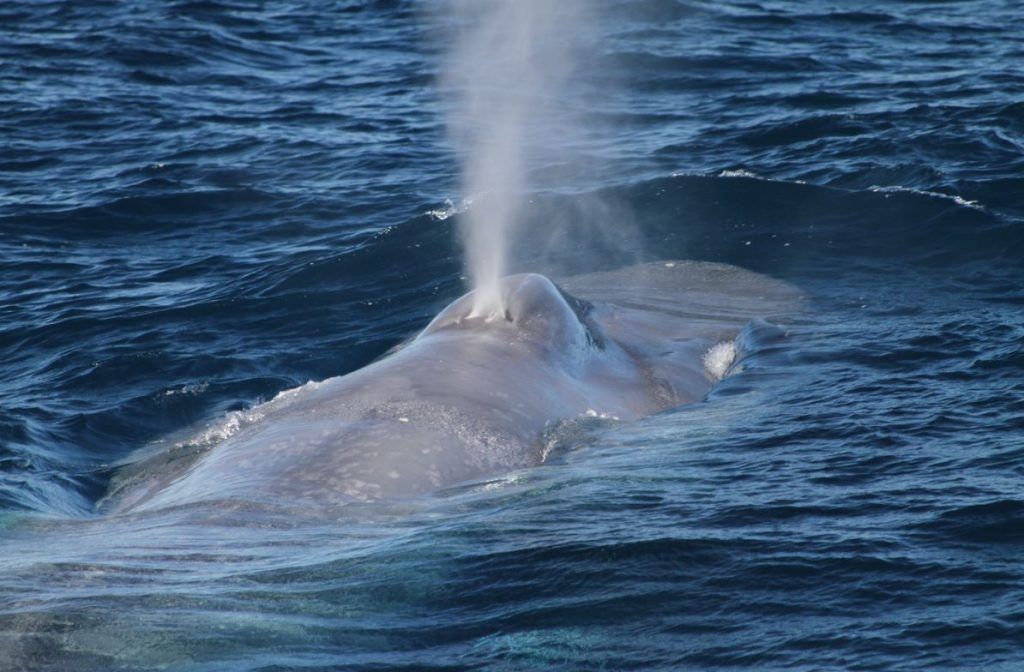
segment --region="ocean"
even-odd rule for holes
[[[1024,69],[1024,9],[1011,0],[594,0],[591,49],[565,87],[566,105],[574,105],[571,161],[535,160],[510,267],[562,276],[666,258],[725,262],[784,280],[805,292],[806,308],[783,325],[755,324],[740,366],[704,400],[634,422],[585,421],[557,433],[545,464],[404,501],[357,503],[331,520],[244,510],[213,525],[183,522],[173,512],[112,518],[95,513],[113,478],[143,451],[208,449],[259,403],[298,385],[355,371],[412,335],[468,287],[458,223],[482,203],[460,192],[459,164],[446,129],[453,102],[441,76],[453,21],[444,4],[404,0],[176,1],[35,0],[0,4],[0,670],[963,670],[1024,670]]]

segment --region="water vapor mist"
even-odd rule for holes
[[[460,158],[462,195],[475,201],[462,218],[462,234],[470,277],[476,289],[473,314],[488,317],[505,313],[499,280],[507,273],[510,243],[528,191],[528,165],[539,162],[554,163],[565,149],[566,114],[559,98],[578,61],[577,40],[587,16],[581,0],[449,0],[459,31],[447,59],[442,85],[457,97],[448,121],[449,132]]]

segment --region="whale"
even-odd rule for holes
[[[440,489],[543,464],[548,449],[544,437],[560,424],[589,416],[627,422],[684,404],[702,401],[735,361],[735,336],[752,320],[786,320],[802,301],[799,290],[783,281],[725,264],[679,260],[655,262],[552,280],[539,273],[506,276],[499,285],[505,311],[494,315],[475,315],[473,291],[453,301],[415,335],[371,364],[348,374],[299,386],[224,421],[218,430],[132,461],[116,476],[98,508],[105,513],[132,513],[191,506],[284,505],[300,508],[333,507],[361,501],[417,497]]]

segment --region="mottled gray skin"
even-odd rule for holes
[[[490,320],[471,316],[472,295],[464,296],[443,310],[420,334],[389,356],[351,374],[296,388],[253,410],[254,420],[196,457],[139,469],[119,481],[102,507],[109,511],[136,511],[223,500],[270,504],[329,506],[355,500],[413,496],[457,483],[537,464],[543,460],[542,434],[551,424],[589,414],[632,420],[680,404],[701,400],[714,384],[701,359],[711,344],[734,335],[745,321],[791,306],[798,295],[783,283],[723,265],[679,262],[644,265],[616,272],[567,279],[562,286],[588,299],[574,297],[540,274],[515,275],[502,281],[507,313]],[[740,308],[708,310],[722,300],[749,304]],[[600,301],[593,292],[608,294],[616,303]]]

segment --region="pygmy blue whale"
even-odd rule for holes
[[[784,282],[724,264],[680,261],[654,263],[551,281],[538,273],[505,277],[501,288],[507,309],[503,315],[473,316],[472,292],[451,303],[423,331],[386,356],[356,372],[287,390],[233,422],[212,445],[185,442],[189,449],[140,461],[118,476],[100,509],[110,512],[143,511],[195,503],[246,502],[300,506],[330,506],[358,500],[413,496],[455,484],[538,464],[544,459],[543,432],[555,423],[587,415],[629,420],[704,398],[728,364],[728,347],[718,362],[707,362],[709,350],[734,338],[749,320],[790,315],[800,301],[800,292]]]

